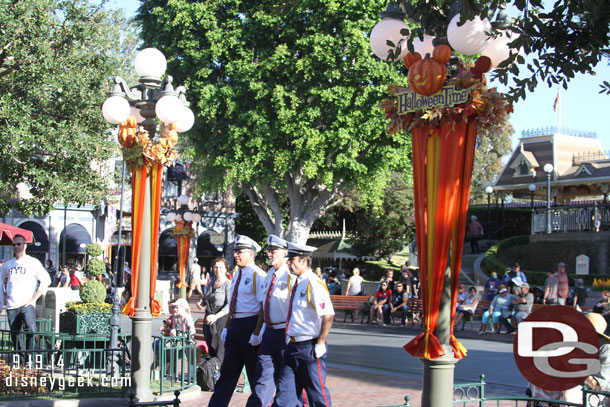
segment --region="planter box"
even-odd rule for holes
[[[90,333],[105,334],[110,334],[110,321],[111,313],[76,314],[69,311],[65,311],[60,316],[60,332],[75,334],[86,334]]]

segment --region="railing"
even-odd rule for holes
[[[191,339],[189,332],[178,331],[176,336],[153,336],[154,359],[153,366],[151,370],[151,380],[155,381],[159,380],[160,393],[173,390],[183,390],[196,384],[196,351],[195,344]]]
[[[36,318],[36,330],[39,332],[48,332],[52,331],[52,318],[43,319],[45,318]],[[5,313],[4,318],[0,319],[0,330],[10,330],[10,327],[7,315]]]
[[[560,400],[529,397],[516,397],[512,396],[504,397],[489,397],[485,396],[485,387],[484,374],[481,374],[479,382],[466,383],[454,385],[453,404],[464,407],[471,406],[483,407],[490,406],[517,406],[541,405],[575,407],[594,407],[607,405],[606,402],[610,402],[610,392],[596,391],[587,388],[583,386],[582,391],[582,399],[585,403],[571,402]]]
[[[564,232],[583,232],[587,231],[594,232],[605,231],[610,230],[610,204],[599,204],[594,203],[593,205],[585,205],[565,207],[552,207],[549,211],[551,219],[551,232],[555,233]],[[547,209],[538,209],[532,212],[531,223],[531,234],[547,232]]]
[[[0,336],[0,394],[4,400],[43,397],[61,398],[66,397],[79,397],[96,394],[111,397],[121,397],[132,384],[128,373],[129,351],[124,347],[114,349],[107,347],[108,340],[99,341],[99,335],[71,335],[52,332],[29,334],[33,336],[35,350],[14,350],[10,331],[2,330]],[[113,372],[108,361],[115,361],[118,369]],[[16,336],[26,336],[22,332]]]

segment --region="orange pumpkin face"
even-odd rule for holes
[[[426,97],[432,95],[440,90],[444,84],[446,79],[446,65],[438,62],[434,59],[428,58],[414,62],[409,70],[408,79],[409,87],[415,92]]]

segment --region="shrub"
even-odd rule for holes
[[[104,274],[106,270],[106,266],[105,264],[101,259],[97,258],[92,258],[94,259],[89,260],[87,264],[87,273],[92,277],[97,277]]]
[[[17,368],[3,360],[0,360],[0,395],[6,396],[17,395],[39,395],[48,393],[48,388],[41,384],[41,377],[44,377],[39,370],[27,369],[23,367]]]
[[[101,245],[97,243],[92,243],[86,246],[86,254],[94,258],[101,256],[103,252]]]
[[[87,303],[99,303],[104,302],[107,294],[104,284],[96,280],[91,280],[82,285],[79,292],[82,302]]]
[[[503,262],[498,258],[498,253],[510,247],[521,245],[527,245],[529,242],[529,235],[525,235],[521,236],[516,236],[505,239],[495,244],[486,252],[483,264],[488,273],[495,271],[500,277],[504,275],[505,270],[509,266]]]
[[[103,302],[86,303],[80,302],[68,302],[66,305],[66,309],[71,312],[75,314],[79,314],[104,313],[110,313],[112,310],[112,304],[110,304]]]

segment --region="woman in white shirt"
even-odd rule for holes
[[[354,268],[353,272],[353,276],[349,277],[346,293],[346,295],[351,296],[355,296],[362,295],[362,287],[363,279],[360,275],[360,272],[358,268]]]

